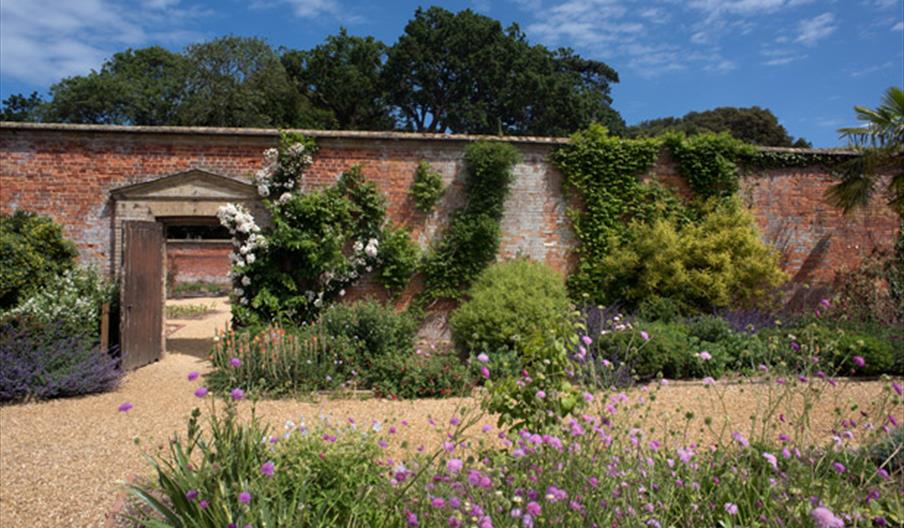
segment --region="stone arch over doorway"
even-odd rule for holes
[[[121,287],[121,317],[120,324],[123,364],[124,368],[136,368],[158,359],[166,347],[166,340],[163,315],[166,296],[166,226],[178,221],[185,224],[212,223],[220,206],[230,203],[241,203],[257,217],[266,220],[266,212],[254,186],[248,182],[197,168],[114,189],[110,194],[114,204],[112,270]]]

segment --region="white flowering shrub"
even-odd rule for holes
[[[6,312],[3,316],[23,316],[32,318],[41,323],[58,325],[67,335],[83,335],[96,338],[99,334],[100,313],[102,304],[112,301],[115,288],[111,282],[104,279],[93,269],[75,268],[62,273],[13,309]]]
[[[273,321],[300,322],[313,320],[321,310],[344,295],[348,287],[363,275],[387,268],[393,270],[384,284],[396,287],[413,273],[413,267],[398,265],[398,230],[385,225],[385,201],[372,182],[366,182],[359,167],[355,166],[343,173],[333,187],[301,193],[298,189],[305,169],[310,166],[315,148],[310,140],[297,136],[284,136],[278,149],[268,149],[264,154],[264,167],[255,174],[254,180],[272,219],[272,225],[262,230],[248,210],[239,205],[227,204],[218,213],[221,222],[233,236],[232,268],[234,321],[243,326]],[[393,251],[384,255],[382,240],[390,229],[394,236]],[[384,274],[378,274],[379,280],[384,281]]]

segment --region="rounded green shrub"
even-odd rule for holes
[[[350,304],[334,304],[323,312],[318,322],[326,334],[333,338],[345,338],[351,343],[351,347],[343,347],[343,360],[346,364],[346,369],[353,369],[361,376],[368,377],[378,358],[394,354],[413,355],[414,339],[417,328],[416,322],[405,313],[396,313],[391,307],[387,307],[373,301],[363,301]]]
[[[474,351],[491,352],[504,349],[512,349],[535,333],[557,327],[568,317],[570,306],[564,281],[557,273],[545,265],[524,259],[519,259],[495,264],[484,271],[477,279],[468,293],[469,300],[464,303],[451,315],[449,323],[455,345],[462,351]]]
[[[375,392],[378,396],[400,399],[431,398],[469,395],[474,385],[474,378],[467,367],[455,353],[414,354],[410,353],[395,353],[380,357],[376,360],[373,368],[367,375]]]
[[[700,351],[692,350],[691,340],[684,325],[680,323],[653,322],[643,326],[650,339],[641,346],[636,345],[642,342],[639,328],[609,333],[599,337],[597,344],[599,355],[618,365],[623,363],[637,379],[650,379],[660,374],[667,378],[676,379],[686,377],[691,363],[694,359],[693,354]]]
[[[43,286],[48,284],[57,276],[73,267],[78,253],[74,244],[64,238],[62,228],[50,218],[19,210],[11,215],[0,214],[0,311],[15,306]]]

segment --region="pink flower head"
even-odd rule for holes
[[[489,369],[485,366],[482,366],[480,369],[481,376],[485,379],[489,380],[490,378],[490,373]]]
[[[231,396],[234,401],[238,401],[243,399],[244,397],[244,392],[242,389],[238,388],[234,388],[230,393]]]
[[[477,356],[477,360],[482,363],[486,363],[490,360],[489,359],[488,355],[485,353],[481,353]]]
[[[532,501],[527,504],[526,508],[525,508],[528,514],[535,517],[540,515],[542,511],[541,506],[536,502]]]
[[[648,332],[642,330],[641,332],[640,330],[640,336],[644,341],[648,341],[650,338]]]
[[[708,361],[712,359],[712,355],[708,352],[707,351],[703,351],[697,354],[697,356],[703,361]]]
[[[766,452],[765,451],[762,455],[765,460],[774,468],[772,469],[778,469],[777,460],[775,456],[770,453]]]
[[[865,366],[865,359],[861,356],[854,356],[852,359],[853,364],[858,367],[861,368]]]
[[[462,460],[457,458],[452,458],[447,463],[447,470],[451,473],[455,474],[460,472],[463,468],[463,464]]]
[[[814,523],[817,528],[844,528],[844,524],[843,520],[837,517],[828,509],[824,507],[818,507],[811,510],[810,514],[813,519]]]
[[[822,299],[821,299],[819,303],[822,307],[826,309],[830,308],[831,304],[829,300],[830,299],[824,298]]]
[[[538,390],[535,394],[536,398],[540,399],[544,399],[546,396],[546,392],[541,389],[542,390]]]
[[[707,376],[702,380],[704,385],[706,386],[710,386],[715,384],[715,380],[711,377]]]
[[[193,381],[197,379],[199,377],[199,373],[196,371],[191,371],[187,376],[188,381]]]
[[[240,493],[238,498],[240,503],[245,504],[249,504],[251,501],[252,497],[250,493],[246,491],[244,491]]]
[[[900,384],[896,382],[892,382],[892,387],[893,389],[899,396],[904,395],[904,387]]]
[[[592,339],[588,336],[585,335],[581,337],[581,341],[586,345],[588,346],[592,344]]]
[[[838,462],[833,462],[832,467],[839,473],[844,473],[846,472],[846,468],[842,463]]]
[[[123,402],[123,403],[119,405],[118,410],[119,412],[123,412],[124,413],[130,411],[133,407],[133,405],[129,402]]]
[[[792,341],[790,345],[790,348],[795,352],[800,352],[801,348],[800,344],[795,341]]]
[[[230,365],[234,367],[240,367],[242,363],[240,359],[238,357],[234,357],[229,360]]]
[[[271,460],[261,465],[260,469],[260,473],[268,477],[273,477],[275,470],[275,465]]]
[[[195,396],[199,398],[204,398],[208,393],[209,392],[207,388],[202,386],[202,387],[197,388],[194,393]]]
[[[724,504],[724,508],[727,513],[732,516],[737,515],[738,511],[738,506],[732,503],[728,502]]]
[[[431,501],[431,506],[436,509],[442,509],[445,505],[445,501],[443,498],[439,497],[434,497]]]
[[[745,447],[745,448],[749,446],[749,442],[748,441],[741,433],[736,431],[732,433],[732,438],[737,442],[743,447]]]

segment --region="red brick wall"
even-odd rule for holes
[[[192,282],[201,282],[213,284],[230,285],[230,280],[227,275],[230,270],[230,262],[229,255],[232,249],[231,243],[227,242],[204,241],[200,242],[188,241],[167,241],[166,247],[167,269],[167,284],[171,287],[180,284]]]
[[[142,182],[194,168],[228,176],[247,177],[262,165],[262,150],[276,143],[275,133],[263,131],[174,131],[170,129],[139,130],[81,127],[31,128],[8,124],[0,128],[0,210],[25,209],[47,214],[65,226],[66,235],[78,243],[82,259],[110,269],[113,225],[110,191],[123,185]],[[799,281],[828,281],[841,266],[853,266],[875,247],[891,248],[897,227],[895,214],[878,200],[866,211],[845,218],[821,199],[832,178],[824,169],[814,168],[777,169],[744,176],[741,189],[767,239],[783,251],[785,269]],[[450,212],[462,203],[462,157],[467,141],[454,137],[396,134],[318,133],[319,152],[302,185],[309,188],[332,184],[339,173],[357,162],[387,197],[389,218],[408,226],[423,247],[441,230]],[[522,155],[503,223],[501,256],[526,255],[564,272],[569,264],[569,250],[574,243],[561,190],[561,176],[545,159],[558,140],[530,139],[514,141]],[[428,216],[413,210],[407,192],[419,160],[427,160],[441,173],[448,188],[436,212]],[[664,154],[649,175],[686,190],[671,161]],[[354,296],[379,290],[366,282]]]

